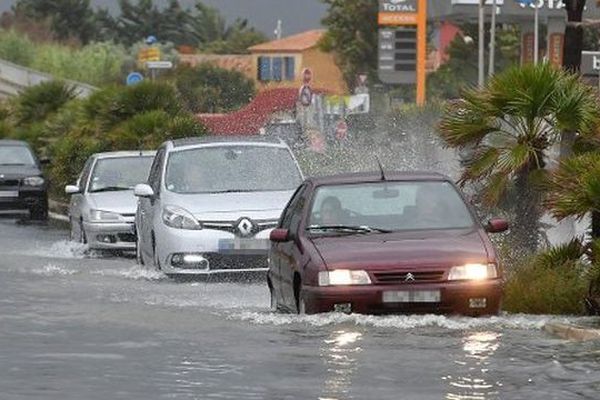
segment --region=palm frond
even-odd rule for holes
[[[490,176],[487,180],[485,185],[483,189],[482,202],[487,206],[493,206],[497,205],[505,192],[506,192],[511,176],[507,174],[503,173],[497,173]]]
[[[549,269],[564,266],[565,264],[579,261],[585,255],[585,247],[580,238],[576,238],[566,243],[552,247],[536,256],[536,263],[543,268]]]
[[[551,210],[553,215],[558,219],[562,219],[569,216],[582,217],[590,211],[600,211],[600,154],[596,153],[588,153],[567,159],[561,163],[559,167],[553,174],[551,179],[550,190],[547,197],[546,204]]]

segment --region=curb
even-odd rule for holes
[[[547,332],[554,335],[564,339],[576,341],[583,341],[600,340],[600,329],[585,328],[573,325],[562,324],[558,323],[550,323],[545,325],[543,329]]]
[[[49,208],[49,212],[48,214],[49,218],[62,222],[69,222],[70,220],[68,216],[68,211],[69,205],[55,200],[49,199],[48,202]]]

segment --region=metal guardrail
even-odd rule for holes
[[[43,82],[50,81],[55,79],[52,75],[21,66],[5,60],[0,60],[0,97],[8,97],[17,95],[25,89],[31,86],[34,86]],[[84,98],[92,94],[97,88],[91,85],[79,82],[68,80],[62,80],[74,88],[77,97]]]

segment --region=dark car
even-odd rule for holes
[[[473,316],[498,314],[500,308],[502,293],[502,272],[493,246],[485,232],[500,232],[509,228],[506,221],[494,218],[484,227],[451,180],[440,174],[398,172],[355,174],[307,179],[297,190],[284,211],[277,229],[272,230],[268,278],[272,309],[303,313],[315,313],[335,311],[365,313],[454,313]]]
[[[41,163],[27,143],[21,141],[7,140],[0,140],[0,211],[29,211],[31,218],[35,220],[46,220],[48,216],[48,209],[47,182],[41,170]]]

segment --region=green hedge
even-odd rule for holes
[[[123,68],[129,58],[127,50],[122,46],[110,42],[94,43],[81,47],[70,47],[53,43],[37,43],[32,41],[24,35],[12,31],[0,30],[0,58],[30,68],[48,73],[57,78],[74,80],[88,83],[94,85],[101,85],[120,81],[123,76]]]

